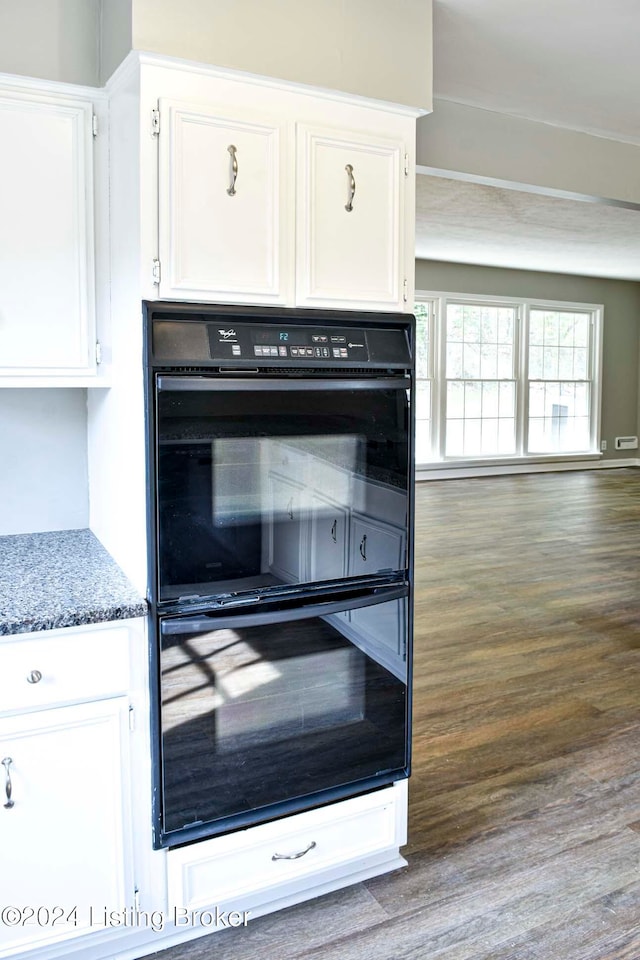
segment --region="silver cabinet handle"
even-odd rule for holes
[[[333,542],[337,544],[337,519],[334,519],[331,529],[331,537]]]
[[[42,678],[42,673],[37,670],[33,670],[27,677],[27,682],[31,684],[36,684],[40,682]]]
[[[5,769],[5,785],[6,801],[4,804],[4,809],[11,809],[15,804],[12,798],[12,785],[10,771],[10,767],[13,762],[10,757],[7,757],[2,760],[2,764]]]
[[[359,546],[360,554],[363,560],[366,561],[367,559],[366,552],[366,548],[367,536],[365,533],[362,538]]]
[[[235,186],[238,172],[237,151],[236,145],[228,145],[228,151],[232,159],[232,165],[231,182],[226,192],[230,196],[235,196],[236,192]]]
[[[311,850],[316,847],[316,842],[312,841],[305,849],[301,851],[294,854],[287,855],[283,855],[276,853],[272,856],[272,861],[283,860],[293,860],[301,858]]]
[[[291,497],[287,505],[287,512],[290,520],[293,520],[293,500]]]
[[[348,212],[352,212],[353,208],[353,202],[356,190],[356,182],[353,173],[353,166],[350,164],[346,164],[345,169],[347,173],[349,183],[348,184],[348,199],[344,209]]]

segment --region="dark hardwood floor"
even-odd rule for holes
[[[163,960],[254,960],[635,960],[640,958],[640,473],[631,468],[422,483],[417,492],[414,772],[410,784],[410,839],[406,852],[408,868],[254,921],[247,928],[217,933],[158,955]]]

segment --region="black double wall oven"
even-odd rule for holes
[[[412,608],[413,317],[401,315],[182,304],[144,303],[148,467],[149,597],[152,609],[154,841],[156,848],[181,845],[381,787],[409,775]]]

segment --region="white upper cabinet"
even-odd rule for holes
[[[170,298],[285,303],[287,298],[286,239],[284,228],[288,206],[286,172],[286,128],[281,124],[237,111],[232,114],[161,99],[159,228],[160,296]]]
[[[142,162],[148,172],[143,185],[143,211],[155,177],[156,156],[150,149],[147,105],[157,112],[158,169],[157,250],[150,249],[156,212],[147,206],[145,264],[157,259],[155,295],[163,299],[391,311],[410,310],[413,265],[414,193],[411,173],[415,149],[415,114],[387,105],[275,83],[262,84],[229,73],[200,71],[197,76],[153,65],[143,73]]]
[[[93,103],[30,89],[23,90],[0,84],[0,299],[0,378],[9,376],[73,378],[94,373],[95,344],[93,194]]]
[[[402,235],[403,218],[405,149],[403,142],[356,135],[334,130],[316,129],[300,125],[297,140],[297,181],[298,187],[297,220],[296,303],[301,306],[340,306],[345,303],[371,309],[401,309],[404,290]]]

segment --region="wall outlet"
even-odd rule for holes
[[[607,449],[607,442],[606,440],[602,440],[600,444],[600,450],[604,453]]]
[[[638,437],[636,436],[615,437],[615,450],[623,450],[638,449]]]

